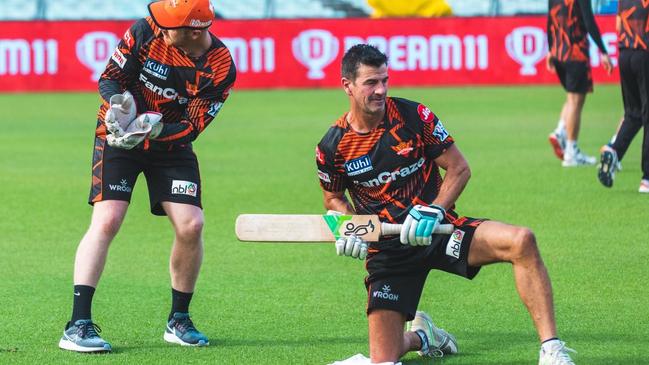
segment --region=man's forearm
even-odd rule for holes
[[[433,202],[433,204],[439,205],[448,210],[453,206],[466,186],[471,175],[471,173],[468,165],[462,165],[451,168],[447,170],[438,194],[436,198]]]

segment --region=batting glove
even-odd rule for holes
[[[345,237],[340,237],[335,243],[337,255],[342,256],[349,256],[353,258],[357,258],[363,260],[367,257],[368,245],[363,239],[353,235]]]
[[[415,246],[427,246],[431,244],[432,234],[444,218],[445,214],[444,208],[436,205],[427,206],[415,205],[409,212],[408,216],[402,226],[400,234],[400,240],[402,244],[409,244]]]
[[[122,94],[116,94],[112,96],[109,101],[110,106],[106,113],[104,120],[109,133],[118,136],[123,136],[133,120],[136,118],[136,107],[135,102],[131,93],[126,91]]]

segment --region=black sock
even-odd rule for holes
[[[92,301],[95,290],[93,287],[84,285],[74,285],[74,292],[73,309],[71,321],[73,325],[77,320],[84,319],[91,319],[91,309]]]
[[[170,314],[168,319],[170,320],[175,312],[188,313],[189,311],[189,305],[192,299],[193,293],[184,293],[176,290],[172,288],[172,306]]]

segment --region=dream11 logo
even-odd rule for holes
[[[537,75],[536,64],[544,58],[547,53],[546,40],[546,35],[544,31],[538,27],[528,26],[515,28],[506,38],[506,49],[509,56],[522,66],[519,71],[520,75],[527,76]]]
[[[332,33],[326,30],[316,29],[312,29],[301,32],[292,42],[292,49],[294,57],[303,65],[308,68],[307,78],[314,80],[324,79],[325,75],[323,69],[336,59],[339,51],[339,41]]]
[[[105,68],[109,58],[120,40],[114,33],[109,32],[98,31],[87,33],[76,42],[76,53],[77,57],[81,63],[92,71],[92,73],[90,77],[92,81],[97,81]]]

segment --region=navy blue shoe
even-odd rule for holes
[[[78,320],[73,324],[69,321],[59,342],[59,347],[62,349],[79,352],[109,352],[112,350],[111,345],[100,337],[98,333],[102,330],[88,318],[83,320]]]
[[[175,343],[184,346],[209,346],[209,341],[206,336],[196,329],[188,313],[175,312],[170,320],[167,324],[164,336],[164,340],[170,343]]]

